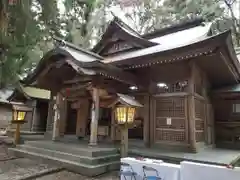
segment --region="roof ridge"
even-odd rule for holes
[[[62,47],[66,46],[75,50],[80,51],[84,53],[95,57],[102,60],[104,58],[99,55],[93,52],[82,48],[73,44],[62,39],[58,37],[55,36],[51,38],[55,39],[54,40],[60,43],[60,46],[64,46]]]
[[[160,44],[155,42],[149,41],[149,40],[144,38],[140,36],[136,36],[133,34],[134,35],[130,35],[133,36],[145,42],[146,43],[154,45],[154,44],[156,45]],[[126,27],[122,27],[121,24],[120,24],[117,22],[116,21],[116,26],[117,24],[119,28],[126,32],[126,30],[124,28]],[[128,32],[128,34],[129,34],[129,33]]]
[[[135,30],[121,19],[121,18],[116,15],[111,11],[111,13],[114,18],[112,21],[112,22],[115,21],[119,23],[121,25],[126,26],[126,28],[127,28],[135,33],[140,37],[141,37],[140,33]]]
[[[187,20],[174,24],[167,26],[164,27],[153,32],[145,34],[142,35],[143,38],[150,39],[163,36],[169,34],[184,30],[201,25],[204,23],[204,19],[202,17],[198,17],[196,18]]]

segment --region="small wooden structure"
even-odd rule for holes
[[[22,125],[21,130],[27,131],[38,132],[44,132],[46,131],[46,127],[48,111],[48,104],[50,97],[50,91],[33,87],[29,87],[22,85],[24,84],[19,84],[17,88],[15,88],[11,95],[8,97],[8,101],[13,102],[20,102],[25,104],[30,107],[33,107],[33,111],[29,112],[27,112],[26,117],[26,123]]]
[[[2,89],[0,92],[0,129],[3,130],[7,129],[11,123],[12,117],[12,105],[7,99],[11,94],[14,91],[11,89]]]
[[[98,124],[109,127],[109,138],[114,141],[119,139],[117,127],[114,119],[113,110],[108,106],[114,99],[117,93],[127,94],[135,97],[144,107],[138,110],[135,128],[130,130],[129,138],[141,138],[146,146],[168,147],[196,152],[204,145],[214,145],[217,139],[216,113],[214,105],[212,90],[231,85],[238,84],[240,75],[240,65],[233,47],[230,30],[216,35],[211,34],[211,24],[205,23],[201,19],[197,19],[160,30],[150,34],[140,35],[119,19],[115,17],[98,43],[91,51],[87,51],[66,42],[56,39],[58,45],[44,56],[33,73],[28,76],[24,81],[28,85],[32,84],[40,88],[51,90],[51,101],[48,113],[47,131],[53,134],[54,139],[64,136],[68,130],[80,137],[90,136],[90,144],[97,144]],[[130,136],[138,132],[139,136]],[[52,109],[55,103],[55,111]]]

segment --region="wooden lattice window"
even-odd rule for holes
[[[171,124],[167,124],[167,118],[163,117],[157,117],[156,120],[156,128],[163,128],[178,129],[185,129],[185,118],[171,118]]]
[[[198,99],[195,99],[195,117],[200,119],[204,119],[204,102]]]
[[[156,133],[156,139],[162,141],[176,141],[181,142],[185,141],[185,133],[184,131],[180,131],[164,130],[157,130]]]
[[[185,107],[184,98],[176,97],[172,97],[170,98],[159,98],[156,103],[156,113],[157,117],[185,117]]]
[[[204,130],[204,121],[202,120],[196,120],[195,122],[195,126],[196,130]]]

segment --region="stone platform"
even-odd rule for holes
[[[209,164],[220,165],[225,166],[231,164],[237,164],[240,159],[240,151],[238,150],[232,150],[224,149],[209,147],[203,149],[197,153],[188,153],[184,152],[167,150],[151,148],[142,148],[140,149],[138,148],[133,147],[129,149],[129,156],[139,156],[152,158],[159,159],[163,160],[167,162],[179,164],[182,161],[189,161],[202,163]]]
[[[18,157],[32,158],[40,161],[46,163],[52,163],[71,171],[84,175],[89,176],[96,176],[108,172],[112,170],[119,170],[120,160],[120,156],[118,152],[117,148],[108,147],[104,146],[90,147],[86,144],[80,144],[64,142],[57,142],[42,140],[37,141],[26,141],[24,145],[19,145],[15,148],[9,148],[9,153]]]

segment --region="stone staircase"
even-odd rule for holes
[[[120,156],[116,148],[96,147],[89,147],[86,145],[66,143],[47,141],[26,141],[24,145],[19,145],[15,148],[9,148],[9,153],[18,157],[32,158],[47,163],[53,163],[59,166],[80,174],[88,176],[94,176],[99,175],[112,170],[119,170]]]

